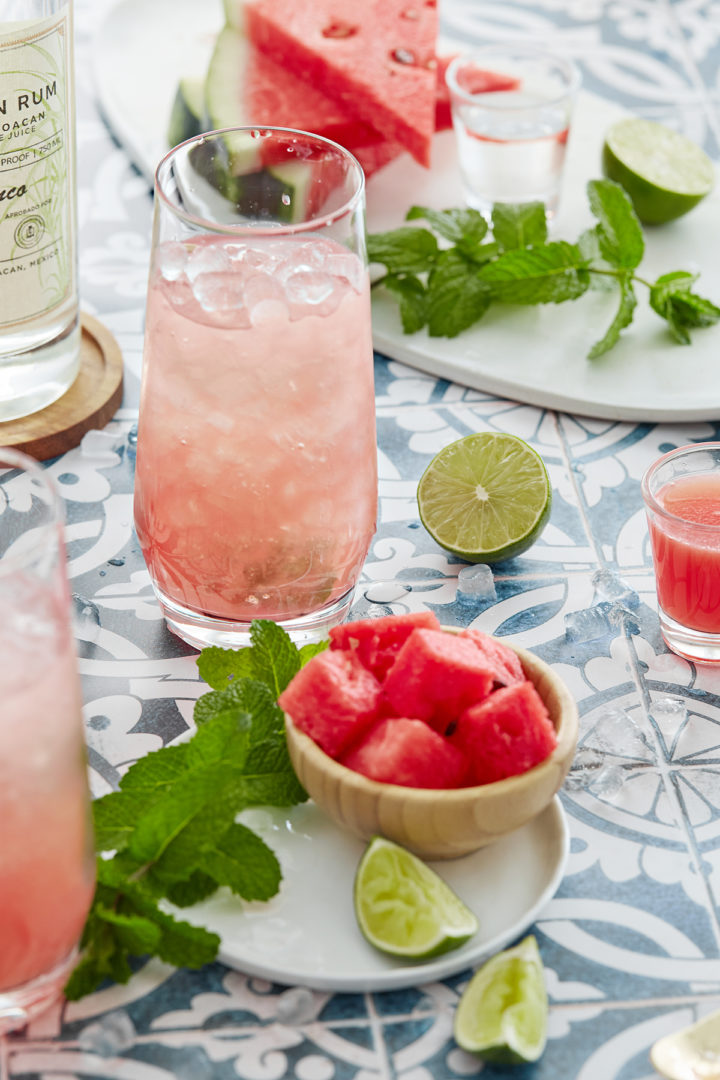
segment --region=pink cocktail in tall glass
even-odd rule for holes
[[[662,631],[668,647],[689,659],[700,662],[720,662],[720,443],[705,443],[678,448],[660,459],[644,474],[643,489],[651,540]]]
[[[59,995],[73,963],[94,889],[94,867],[78,670],[71,628],[59,502],[40,467],[24,455],[0,449],[0,782],[0,1031],[21,1024]]]
[[[304,133],[277,130],[217,132],[183,144],[165,159],[157,174],[155,230],[148,296],[135,492],[136,529],[153,583],[169,626],[190,644],[244,645],[252,618],[278,620],[297,639],[319,637],[346,613],[376,525],[377,475],[369,285],[364,245],[362,173],[354,158],[337,145]]]

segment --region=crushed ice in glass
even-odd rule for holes
[[[78,1043],[81,1049],[108,1058],[116,1056],[134,1045],[137,1034],[134,1024],[128,1013],[123,1010],[117,1010],[82,1028],[78,1036]]]
[[[184,244],[176,242],[169,242],[160,246],[157,253],[159,274],[168,281],[176,281],[183,275],[188,259],[188,253]]]
[[[636,591],[629,586],[615,573],[606,569],[600,569],[593,575],[592,583],[600,600],[609,601],[635,611],[639,607],[640,599]]]
[[[314,994],[311,990],[303,987],[293,987],[281,993],[277,998],[276,1017],[280,1023],[288,1025],[300,1025],[315,1019],[317,1010]]]
[[[199,274],[194,280],[193,289],[195,297],[203,309],[208,312],[234,311],[242,307],[244,300],[244,282],[242,276],[231,272],[226,273],[213,271]]]
[[[232,261],[225,247],[216,244],[212,245],[198,245],[189,257],[185,266],[185,274],[190,282],[194,283],[200,275],[226,272],[232,270]]]
[[[475,605],[483,603],[493,603],[497,598],[495,583],[491,567],[486,564],[478,563],[463,567],[458,571],[457,588],[457,597],[458,601]]]

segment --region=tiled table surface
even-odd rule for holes
[[[657,425],[616,423],[555,414],[439,381],[377,356],[376,374],[380,480],[380,520],[357,596],[355,616],[431,608],[447,624],[477,626],[537,652],[567,681],[580,706],[583,744],[592,745],[596,723],[612,706],[627,710],[629,739],[607,761],[615,767],[598,787],[562,791],[572,839],[565,878],[533,928],[545,962],[551,1006],[548,1045],[542,1061],[515,1074],[545,1080],[646,1080],[654,1075],[647,1052],[656,1038],[720,1006],[720,672],[696,669],[666,651],[659,634],[639,479],[644,468],[662,452],[681,443],[720,437],[720,422]],[[126,368],[124,405],[95,445],[47,464],[67,502],[70,582],[75,595],[93,790],[98,795],[111,789],[130,762],[181,735],[191,721],[193,702],[202,691],[193,653],[165,631],[132,529],[133,425],[136,421],[151,213],[151,195],[101,121],[95,102],[89,64],[90,43],[110,4],[77,0],[79,195],[83,307],[108,325],[123,350]],[[55,1077],[181,1078],[421,1080],[507,1075],[460,1052],[450,1036],[454,1005],[471,972],[416,989],[363,995],[314,993],[302,1023],[282,1022],[281,995],[287,990],[215,965],[193,974],[149,962],[125,988],[109,987],[78,1003],[51,1011],[6,1044],[8,1075],[26,1080]],[[712,0],[495,0],[467,0],[446,13],[479,41],[515,36],[551,41],[580,61],[587,88],[680,128],[720,156],[720,15]],[[532,550],[496,573],[497,601],[481,611],[456,601],[457,564],[435,546],[418,521],[414,495],[418,478],[436,450],[466,433],[485,429],[509,431],[531,442],[547,462],[555,494],[551,523]],[[634,617],[588,643],[567,640],[564,616],[594,603],[593,574],[601,567],[618,572],[640,597]],[[134,1023],[135,1038],[116,1058],[82,1050],[77,1037],[86,1025],[120,1008]],[[657,703],[670,695],[686,709],[663,714]]]

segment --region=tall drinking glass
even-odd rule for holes
[[[0,790],[0,1033],[23,1024],[60,994],[72,964],[93,894],[93,857],[79,681],[70,617],[60,502],[41,468],[23,454],[0,448]]]
[[[190,645],[246,645],[251,621],[260,617],[281,623],[296,640],[320,638],[346,614],[376,525],[377,465],[369,286],[364,235],[364,179],[356,159],[340,146],[311,134],[288,129],[248,129],[219,131],[193,138],[171,151],[158,167],[138,435],[135,498],[135,527],[167,625]]]

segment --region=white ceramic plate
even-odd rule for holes
[[[496,306],[474,327],[453,339],[429,338],[425,331],[409,336],[403,334],[394,301],[378,294],[373,301],[373,337],[378,352],[429,373],[482,391],[537,405],[610,420],[648,421],[705,420],[720,417],[720,326],[694,332],[691,348],[672,344],[661,320],[648,309],[646,289],[638,287],[639,302],[632,327],[625,331],[619,344],[605,357],[590,363],[585,355],[613,319],[615,300],[610,294],[594,293],[564,304],[511,309]],[[165,149],[165,130],[179,77],[204,74],[216,33],[223,23],[221,0],[120,0],[101,27],[93,51],[98,102],[112,130],[149,182]],[[369,180],[367,195],[369,231],[399,227],[412,203],[442,208],[463,204],[453,134],[447,132],[435,137],[433,170],[423,170],[405,154]],[[642,273],[649,278],[676,268],[702,272],[697,291],[720,302],[720,263],[715,248],[720,209],[720,184],[714,193],[689,215],[670,225],[647,231],[647,250]],[[558,237],[574,240],[585,227],[595,223],[588,211],[585,190],[586,180],[600,176],[600,154],[604,132],[625,110],[594,95],[583,93],[579,99],[568,147],[568,160],[561,208],[554,229]],[[129,56],[133,77],[128,79]]]
[[[225,890],[196,907],[182,911],[179,915],[221,935],[220,960],[237,970],[282,984],[306,986],[318,990],[353,992],[380,991],[424,984],[463,971],[498,951],[522,934],[535,920],[559,886],[567,858],[569,839],[565,814],[557,797],[539,817],[494,845],[464,858],[431,863],[478,917],[480,928],[476,936],[459,950],[413,966],[380,953],[367,943],[356,926],[353,905],[353,879],[365,844],[336,826],[310,802],[288,812],[262,809],[245,812],[242,818],[272,847],[280,861],[283,877],[280,893],[267,903],[244,904]]]

